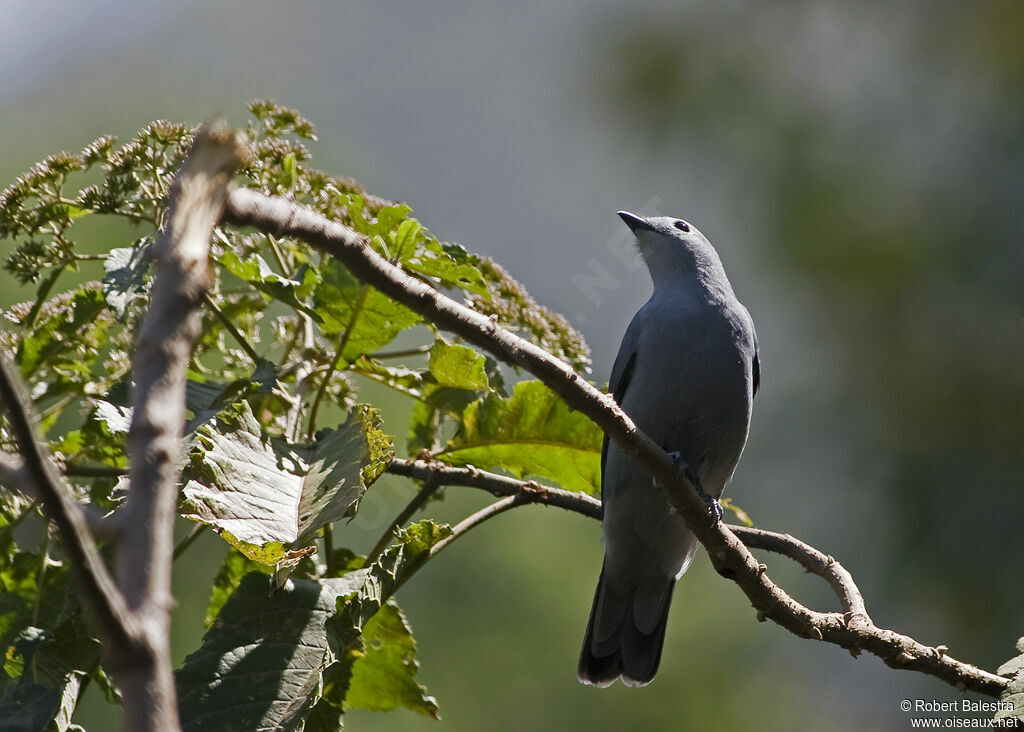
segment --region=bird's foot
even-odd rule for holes
[[[709,514],[713,517],[715,526],[722,521],[723,515],[723,510],[718,500],[713,497],[705,491],[696,475],[677,451],[673,451],[669,453],[676,466],[679,473],[685,477],[694,487],[698,495],[707,506]]]

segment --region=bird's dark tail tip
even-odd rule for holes
[[[605,688],[621,677],[627,686],[642,686],[651,682],[656,674],[660,663],[674,579],[667,577],[663,600],[656,623],[648,634],[638,628],[634,613],[636,594],[641,589],[635,586],[621,596],[623,601],[616,602],[607,595],[604,573],[602,568],[578,665],[578,678],[581,683]],[[602,629],[602,640],[596,642],[595,635],[598,628]],[[614,631],[607,630],[614,623]]]

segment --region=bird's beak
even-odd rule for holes
[[[653,228],[644,218],[626,211],[619,211],[617,214],[634,234],[639,230],[652,230]]]

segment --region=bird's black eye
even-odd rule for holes
[[[676,228],[684,232],[690,232],[690,226],[684,221],[680,220],[676,220],[673,225]]]

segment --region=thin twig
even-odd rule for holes
[[[323,540],[326,572],[328,577],[335,577],[336,565],[334,553],[333,524],[328,522],[323,528]]]
[[[465,486],[480,488],[498,497],[515,495],[526,492],[531,497],[528,502],[557,507],[576,512],[600,520],[602,513],[601,501],[589,495],[547,486],[531,481],[524,481],[471,467],[455,467],[440,462],[394,458],[386,470],[393,474],[426,481],[431,475],[440,485]]]
[[[337,370],[338,364],[343,358],[343,353],[355,328],[355,324],[362,311],[366,299],[370,291],[369,286],[363,285],[361,289],[345,329],[341,334],[333,357],[326,373],[323,377],[312,404],[307,427],[307,439],[311,441],[315,432],[319,410],[328,388],[331,379]]]
[[[129,474],[128,468],[119,468],[111,466],[101,465],[83,465],[69,464],[64,467],[63,472],[66,477],[101,478],[117,478]]]
[[[418,347],[388,351],[383,351],[367,355],[366,358],[373,360],[380,360],[396,358],[403,358],[407,357],[427,354],[431,349],[431,345],[423,345]]]
[[[866,617],[814,612],[798,602],[770,579],[763,566],[729,527],[712,519],[694,486],[680,473],[672,457],[636,427],[611,396],[602,393],[568,365],[477,312],[462,305],[378,255],[362,235],[303,206],[246,188],[232,192],[225,210],[225,221],[238,225],[253,226],[267,233],[300,239],[343,262],[356,277],[433,322],[439,328],[450,331],[508,363],[524,368],[546,384],[570,407],[589,417],[630,457],[647,469],[707,550],[715,571],[739,585],[761,618],[770,619],[802,637],[820,639],[852,650],[868,650],[893,667],[924,672],[956,686],[996,697],[1008,683],[1007,679],[957,660],[907,636],[874,626]]]
[[[261,358],[249,342],[208,293],[204,293],[204,301],[207,306],[226,330],[241,347],[249,357],[255,365],[258,365]]]
[[[201,523],[197,523],[192,526],[187,535],[180,540],[174,548],[172,556],[172,561],[178,559],[202,534],[208,525]]]
[[[428,472],[423,479],[423,484],[421,488],[385,530],[363,563],[365,568],[371,566],[387,548],[394,537],[396,531],[402,527],[426,502],[442,485],[433,473]]]
[[[428,553],[431,559],[459,538],[486,521],[517,506],[525,503],[519,494],[502,498],[472,514],[452,528],[451,534],[433,545]]]

